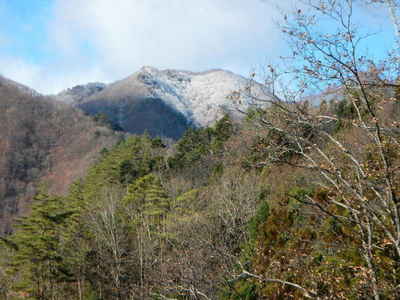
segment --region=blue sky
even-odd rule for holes
[[[88,0],[0,0],[0,74],[30,86],[44,93],[54,93],[77,84],[96,81],[111,82],[129,75],[144,65],[151,65],[160,68],[174,68],[198,71],[214,68],[224,68],[245,75],[276,59],[288,51],[274,22],[281,17],[273,4],[278,1],[241,0]],[[392,29],[384,11],[379,9],[361,12],[359,18],[361,23],[366,22],[381,33],[366,44],[372,54],[378,57],[393,45]],[[289,5],[290,0],[281,0],[280,5]]]
[[[0,0],[0,14],[1,42],[0,55],[5,56],[14,56],[21,57],[32,63],[42,63],[49,54],[46,49],[47,35],[47,26],[48,18],[51,14],[51,7],[52,1],[48,0],[28,1],[14,0]]]

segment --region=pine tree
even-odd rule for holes
[[[154,222],[158,222],[159,223],[162,218],[168,211],[170,207],[170,202],[167,195],[160,182],[158,178],[154,174],[150,174],[136,180],[135,182],[128,186],[128,190],[126,195],[123,200],[126,206],[130,208],[131,210],[141,214],[146,217],[152,218]]]
[[[76,212],[69,207],[65,205],[62,197],[48,195],[46,192],[40,192],[35,196],[31,214],[27,217],[20,218],[17,226],[17,230],[7,241],[14,249],[15,253],[8,265],[8,271],[12,274],[17,274],[22,278],[14,288],[26,292],[36,299],[45,299],[53,297],[57,292],[59,283],[71,281],[73,277],[65,261],[63,254],[65,245],[67,238],[66,234],[69,221]]]

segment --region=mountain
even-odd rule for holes
[[[29,200],[35,192],[39,183],[44,183],[51,192],[62,193],[66,192],[69,184],[84,174],[87,168],[96,158],[102,149],[110,147],[118,141],[119,137],[109,129],[99,125],[80,111],[64,103],[59,103],[9,79],[0,76],[0,118],[1,122],[0,131],[0,233],[9,230],[10,223],[14,216],[22,214],[29,208]]]
[[[111,147],[119,141],[123,134],[110,130],[117,128],[130,133],[139,133],[147,132],[151,135],[179,139],[189,127],[205,127],[214,123],[227,113],[239,118],[238,109],[245,110],[251,103],[251,98],[241,97],[241,101],[234,101],[232,97],[245,90],[249,83],[245,78],[224,70],[212,70],[204,72],[194,72],[174,70],[160,70],[150,67],[145,67],[127,78],[110,84],[94,83],[76,86],[62,92],[55,96],[44,96],[30,88],[4,77],[0,76],[0,233],[9,231],[14,216],[22,215],[28,211],[32,197],[40,184],[44,184],[49,191],[61,194],[65,193],[72,182],[85,174],[86,170],[99,155],[102,149]],[[262,87],[256,84],[254,89],[260,93]],[[106,126],[105,115],[112,127]],[[98,115],[102,117],[93,118],[88,115]]]
[[[89,115],[105,114],[111,122],[126,131],[132,133],[142,133],[146,131],[155,136],[163,136],[178,139],[188,127],[205,127],[211,125],[225,114],[228,113],[235,117],[239,117],[238,109],[245,110],[253,103],[250,97],[242,97],[240,103],[233,101],[231,96],[240,91],[244,92],[249,84],[248,79],[225,70],[211,70],[204,72],[193,72],[177,70],[161,70],[151,67],[143,67],[139,71],[124,79],[108,85],[98,83],[75,87],[61,93],[56,96],[59,100],[71,102]],[[263,93],[261,85],[253,84],[253,90],[258,94]]]
[[[107,85],[103,83],[95,82],[93,83],[89,83],[85,85],[78,85],[72,88],[66,90],[62,92],[57,95],[57,99],[63,102],[68,103],[78,104],[88,97],[101,91],[106,88]]]
[[[7,78],[0,75],[0,83],[3,88],[9,88],[17,90],[20,93],[32,96],[38,96],[40,95],[38,92],[31,88],[19,83]]]

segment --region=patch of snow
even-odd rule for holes
[[[95,83],[90,83],[83,85],[78,85],[76,86],[63,91],[56,95],[55,98],[60,101],[67,103],[79,103],[85,99],[105,89],[107,85],[103,83],[97,82],[93,82]]]
[[[208,126],[223,116],[227,109],[236,114],[239,110],[247,110],[249,106],[254,104],[251,97],[246,97],[242,95],[240,103],[232,100],[231,95],[236,92],[243,91],[248,87],[250,83],[248,79],[225,70],[212,70],[198,73],[178,70],[161,70],[151,67],[143,67],[135,76],[146,85],[150,87],[150,96],[162,99],[169,105],[179,111],[189,120],[198,126]],[[252,86],[258,95],[262,92],[262,87],[257,84]]]
[[[219,69],[210,70],[203,72],[194,72],[170,69],[162,70],[149,66],[145,66],[131,76],[108,85],[100,83],[92,83],[74,87],[62,92],[55,97],[60,100],[78,106],[83,103],[89,103],[93,101],[102,100],[119,102],[121,113],[129,102],[129,98],[158,98],[177,111],[183,114],[190,123],[196,126],[203,127],[208,126],[218,120],[227,112],[234,116],[239,116],[239,110],[246,111],[250,106],[255,104],[251,97],[246,96],[248,93],[246,88],[250,85],[250,80],[231,72]],[[252,83],[252,95],[267,95],[260,84]],[[240,92],[240,98],[233,97]]]

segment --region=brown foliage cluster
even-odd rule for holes
[[[17,86],[11,85],[4,81],[0,81],[0,117],[1,121],[0,134],[0,232],[9,231],[10,222],[15,215],[23,214],[26,210],[28,201],[34,195],[38,182],[45,182],[51,192],[64,193],[72,182],[78,177],[83,175],[85,171],[97,156],[101,149],[110,147],[117,142],[118,137],[109,130],[98,126],[89,118],[78,111],[51,99],[21,90]]]

